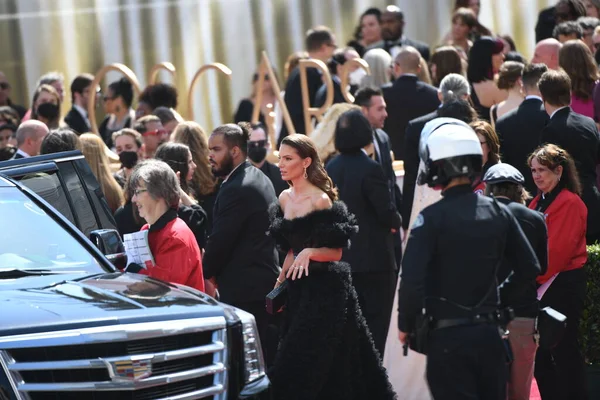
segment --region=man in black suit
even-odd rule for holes
[[[213,208],[213,227],[207,242],[206,249],[203,259],[203,269],[205,278],[216,284],[220,294],[220,300],[254,314],[262,342],[266,342],[269,317],[265,308],[265,297],[274,287],[279,271],[274,240],[265,234],[269,226],[268,206],[277,200],[272,183],[261,171],[246,161],[251,126],[247,123],[222,125],[214,130],[209,139],[209,158],[214,176],[224,178]]]
[[[295,129],[297,133],[305,134],[306,131],[302,98],[300,71],[299,66],[291,72],[286,83],[284,99]],[[305,40],[306,50],[310,58],[319,60],[325,63],[330,59],[337,46],[335,42],[335,37],[329,28],[320,26],[308,31]],[[315,68],[307,68],[306,72],[309,95],[309,102],[311,106],[315,106],[315,100],[316,94],[322,84],[321,72]],[[278,148],[281,141],[289,133],[284,123],[278,141]]]
[[[23,118],[27,110],[22,106],[13,103],[10,98],[11,89],[12,89],[10,84],[5,74],[0,70],[0,106],[7,106],[12,108],[18,115],[19,119]],[[18,123],[18,121],[15,122]]]
[[[404,160],[404,136],[409,121],[427,114],[437,109],[440,103],[436,88],[418,80],[417,74],[420,70],[420,54],[415,48],[409,46],[401,48],[394,62],[394,74],[397,78],[393,85],[383,88],[384,99],[390,112],[385,124],[384,129],[390,137],[395,159]]]
[[[81,74],[74,79],[71,85],[72,107],[68,114],[64,118],[65,123],[74,131],[79,135],[91,131],[91,127],[87,110],[91,96],[96,96],[96,91],[90,86],[95,77],[90,74]]]
[[[248,158],[253,165],[264,173],[269,179],[273,185],[277,198],[281,192],[289,187],[288,183],[282,179],[278,166],[271,163],[266,160],[267,155],[271,149],[271,144],[264,127],[261,123],[253,124],[248,147]]]
[[[496,129],[500,142],[500,149],[502,161],[511,165],[518,169],[524,177],[525,181],[524,186],[530,193],[536,193],[537,191],[527,160],[529,156],[541,143],[541,133],[550,119],[543,105],[542,98],[537,85],[541,77],[549,68],[544,64],[529,64],[524,68],[522,79],[524,92],[526,96],[523,102],[515,109],[500,117],[496,123]]]
[[[17,159],[26,158],[39,155],[43,140],[49,132],[48,127],[43,123],[37,120],[27,120],[19,126],[16,133],[17,145],[17,150],[12,159]]]
[[[411,46],[417,49],[422,57],[427,61],[429,60],[430,52],[429,46],[422,42],[406,38],[403,33],[405,22],[403,12],[396,5],[388,5],[381,16],[381,32],[383,40],[383,48],[387,51],[394,57],[399,48],[405,46]]]
[[[599,160],[600,142],[600,135],[593,119],[574,112],[569,105],[571,101],[571,81],[568,75],[563,71],[556,71],[550,70],[543,74],[538,85],[546,111],[550,116],[550,120],[542,132],[542,143],[550,143],[558,145],[569,153],[573,157],[582,187],[582,199],[588,210],[586,238],[589,245],[600,239],[600,194],[596,182],[596,166]]]
[[[392,162],[390,140],[386,132],[382,129],[388,114],[387,115],[386,104],[381,89],[368,87],[359,90],[355,96],[355,104],[360,106],[363,114],[367,119],[371,125],[373,132],[374,158],[382,167],[387,180],[391,201],[395,206],[398,211],[402,206],[402,194],[398,185]],[[401,244],[400,231],[394,235],[394,242],[396,263],[399,269],[401,258]]]
[[[420,160],[419,155],[419,146],[421,133],[425,125],[432,120],[441,116],[440,113],[441,107],[434,111],[423,116],[414,119],[408,122],[406,129],[404,141],[404,157],[403,200],[403,204],[401,210],[403,221],[403,230],[408,230],[411,215],[419,164]],[[468,100],[470,93],[470,86],[467,80],[462,75],[454,74],[448,74],[440,83],[440,87],[437,93],[439,101],[443,104],[455,99],[459,99]],[[458,115],[446,115],[463,121],[467,119]]]
[[[373,152],[373,135],[371,125],[360,110],[351,110],[341,115],[336,128],[335,139],[335,147],[341,154],[330,162],[326,168],[329,175],[338,189],[340,199],[346,203],[350,212],[357,217],[359,228],[358,234],[353,238],[350,248],[343,251],[342,260],[348,262],[352,269],[352,279],[358,295],[360,305],[372,335],[376,347],[383,356],[393,302],[396,279],[393,234],[399,230],[401,223],[400,216],[390,198],[388,182],[380,164],[369,157]]]

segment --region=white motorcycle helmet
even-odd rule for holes
[[[425,125],[421,134],[419,153],[423,163],[420,169],[417,181],[419,185],[426,184],[431,187],[446,186],[453,178],[465,176],[473,180],[481,173],[483,155],[480,142],[475,132],[468,124],[453,118],[436,118]]]

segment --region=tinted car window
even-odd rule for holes
[[[89,237],[90,232],[98,228],[96,217],[81,181],[78,176],[72,164],[64,162],[60,164],[61,176],[69,193],[74,209],[79,221],[79,227],[86,237]]]
[[[54,171],[52,172],[39,172],[26,175],[19,179],[21,183],[28,187],[54,207],[59,212],[75,225],[77,224],[70,207],[67,197],[59,180],[58,172]]]

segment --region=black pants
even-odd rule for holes
[[[265,361],[267,367],[272,366],[278,346],[279,334],[277,321],[279,319],[267,313],[265,302],[263,299],[262,301],[248,302],[233,304],[232,305],[254,315],[256,322]]]
[[[506,400],[506,392],[508,373],[506,351],[497,327],[493,325],[472,325],[474,326],[456,327],[431,331],[429,352],[427,358],[427,378],[430,390],[435,400]]]
[[[587,387],[584,361],[578,341],[578,327],[584,304],[586,285],[584,269],[580,268],[575,270],[560,273],[551,285],[541,300],[541,308],[549,306],[567,316],[567,326],[564,336],[554,349],[550,350],[539,348],[536,355],[535,368],[535,376],[543,400],[561,399],[578,400],[587,399]]]
[[[358,296],[359,305],[368,327],[371,333],[376,348],[382,359],[384,353],[390,321],[393,304],[396,281],[396,275],[394,270],[374,272],[362,272],[352,273],[352,280]]]

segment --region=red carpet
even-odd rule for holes
[[[541,400],[541,396],[540,396],[539,392],[535,378],[534,377],[532,384],[530,398],[530,400]]]

